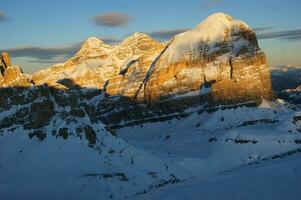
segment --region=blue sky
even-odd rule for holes
[[[211,14],[217,12],[224,12],[234,17],[242,20],[257,30],[260,46],[267,55],[271,66],[282,65],[288,65],[301,66],[301,58],[300,54],[301,44],[301,0],[256,0],[248,1],[226,0],[186,0],[182,1],[172,0],[68,0],[0,0],[0,49],[11,52],[13,63],[21,66],[25,72],[33,72],[61,61],[72,55],[79,47],[80,43],[91,36],[96,36],[108,42],[116,42],[134,32],[145,32],[160,40],[167,40],[170,34],[194,27]]]

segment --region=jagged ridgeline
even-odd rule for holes
[[[169,42],[161,43],[142,33],[136,33],[123,40],[120,44],[114,46],[108,45],[94,37],[88,39],[74,56],[65,62],[37,72],[32,75],[24,75],[20,68],[5,64],[8,56],[3,56],[0,79],[0,84],[3,88],[1,98],[1,111],[9,110],[13,105],[28,104],[28,110],[17,110],[10,123],[24,125],[22,119],[34,114],[34,102],[37,101],[43,105],[42,101],[47,102],[48,108],[38,107],[37,112],[46,109],[45,113],[57,113],[59,109],[55,105],[70,107],[69,112],[65,113],[63,118],[92,116],[93,121],[100,120],[110,127],[117,127],[122,124],[130,124],[156,120],[162,120],[186,115],[183,111],[190,107],[203,105],[204,110],[211,110],[218,106],[257,105],[261,103],[262,99],[269,99],[273,98],[269,68],[264,54],[259,48],[255,32],[243,22],[222,13],[216,13],[194,28],[184,33],[176,35]],[[53,115],[49,115],[45,122],[39,124],[36,128],[41,128],[48,123]],[[1,127],[8,127],[12,124],[1,123]],[[43,120],[37,113],[35,121]]]

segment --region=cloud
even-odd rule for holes
[[[98,26],[109,27],[109,28],[120,27],[128,25],[130,19],[129,15],[128,15],[124,13],[110,12],[108,13],[100,14],[93,17],[91,19],[97,27]]]
[[[291,41],[301,40],[301,35],[295,35],[297,36],[292,36],[281,38],[283,39]]]
[[[268,30],[275,28],[271,26],[267,26],[265,27],[255,27],[253,30],[257,32],[260,32]]]
[[[275,32],[271,32],[259,33],[257,37],[262,40],[263,39],[279,39],[293,41],[300,40],[301,38],[301,29],[294,29],[296,30],[281,31]]]
[[[28,62],[28,63],[32,63],[45,64],[49,65],[54,64],[60,63],[64,61],[65,59],[60,60],[62,59],[57,59],[53,60],[55,59],[45,60],[38,60],[34,59],[29,61]]]
[[[104,43],[112,45],[117,44],[121,42],[121,39],[120,39],[113,37],[99,37]]]
[[[28,46],[14,48],[6,49],[5,51],[9,53],[12,58],[22,57],[29,58],[27,63],[35,63],[43,65],[48,64],[46,65],[51,65],[56,63],[60,63],[66,60],[66,59],[70,57],[78,51],[80,47],[80,43],[76,43],[76,44],[61,46],[46,47]]]
[[[3,22],[7,21],[9,19],[6,15],[5,13],[0,11],[0,23]]]
[[[223,1],[224,0],[204,0],[201,5],[202,8],[205,9],[210,9],[221,4]]]
[[[29,62],[34,63],[49,64],[62,62],[63,61],[72,56],[79,50],[82,44],[82,42],[72,44],[68,45],[53,46],[49,47],[29,46],[19,47],[3,50],[9,53],[11,57],[25,57],[33,59]],[[112,37],[101,37],[101,40],[108,44],[115,44],[120,42],[120,40],[116,38]]]
[[[5,50],[6,51],[12,56],[10,57],[25,57],[34,58],[40,61],[46,62],[45,61],[49,62],[54,59],[58,57],[68,57],[72,55],[77,51],[78,51],[80,47],[80,43],[76,43],[76,44],[62,46],[46,47],[41,47],[29,46],[13,48]]]
[[[150,32],[147,32],[147,34],[156,39],[161,40],[167,40],[178,34],[182,33],[187,31],[189,29],[172,29],[168,30],[162,30]]]
[[[301,40],[301,29],[290,30],[286,31],[275,31],[265,32],[272,29],[275,28],[271,26],[267,26],[265,27],[258,27],[253,30],[257,32],[257,37],[259,40],[268,39],[278,39],[290,41],[296,41]],[[178,34],[188,31],[190,29],[171,29],[169,30],[161,30],[150,32],[146,32],[147,34],[156,39],[161,40],[167,40]]]

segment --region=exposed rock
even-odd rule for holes
[[[29,87],[32,85],[30,81],[30,78],[25,74],[23,74],[22,69],[19,67],[10,67],[8,68],[7,68],[4,74],[4,80],[3,82],[5,86],[14,87]]]
[[[58,136],[62,137],[64,137],[62,138],[66,140],[68,138],[69,134],[68,132],[68,128],[60,128],[58,132]]]
[[[8,66],[6,62],[8,61],[4,61],[6,60],[3,58],[8,56],[2,56],[7,54],[6,53],[1,53],[0,58],[0,87],[2,83],[4,78],[3,75],[4,77],[4,73]],[[5,59],[7,60],[7,58]]]
[[[48,135],[41,130],[42,129],[39,129],[35,130],[31,133],[29,133],[29,138],[31,139],[35,136],[36,137],[40,140],[43,141],[47,136]]]
[[[3,53],[1,54],[0,65],[0,87],[28,87],[32,85],[30,82],[30,77],[22,72],[22,70],[20,67],[12,66],[11,63],[8,53]]]
[[[3,64],[5,68],[7,68],[11,66],[11,63],[10,58],[8,53],[4,52],[2,54],[1,52],[0,59],[0,63],[2,63]]]
[[[55,113],[53,103],[50,101],[45,100],[45,101],[40,102],[36,103],[32,103],[30,110],[28,122],[23,126],[27,129],[34,129],[41,128],[47,125]]]
[[[28,132],[30,138],[36,137],[42,141],[45,137],[44,131],[50,132],[55,136],[61,137],[67,139],[70,135],[74,136],[78,128],[82,134],[78,133],[80,137],[87,140],[89,144],[94,144],[97,137],[95,131],[88,128],[93,124],[100,123],[96,117],[95,107],[91,103],[87,101],[91,97],[87,94],[87,99],[78,89],[74,89],[63,91],[44,85],[27,88],[22,87],[10,88],[0,88],[0,112],[3,114],[0,119],[0,132],[13,128],[18,129],[16,128],[24,129],[24,132]]]
[[[88,141],[90,145],[92,145],[96,143],[96,134],[92,127],[88,126],[87,126],[83,128],[85,129],[84,130],[86,138]]]
[[[166,51],[157,62],[151,75],[145,85],[144,95],[146,100],[151,101],[163,99],[176,94],[199,90],[205,82],[214,81],[210,94],[215,102],[231,101],[238,102],[261,100],[261,97],[266,98],[270,98],[272,94],[271,84],[269,70],[264,54],[261,52],[257,42],[255,32],[242,22],[234,19],[224,14],[219,13],[211,16],[195,28],[185,33],[176,36],[170,43]]]
[[[158,42],[154,40],[145,34],[139,33],[135,33],[135,34],[125,39],[116,50],[116,55],[121,59],[126,58],[127,62],[122,64],[119,69],[118,73],[113,77],[109,79],[109,83],[106,89],[106,93],[111,96],[118,95],[131,99],[134,99],[143,82],[150,67],[156,58],[158,54],[160,54],[164,46]]]

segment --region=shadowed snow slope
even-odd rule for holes
[[[258,197],[294,199],[299,193],[297,189],[298,181],[301,175],[298,169],[301,137],[299,132],[301,123],[300,111],[293,111],[295,107],[279,100],[275,103],[265,102],[258,107],[243,107],[200,113],[198,108],[189,109],[191,113],[187,118],[173,119],[163,122],[147,123],[136,126],[130,126],[116,130],[117,137],[105,131],[103,123],[96,124],[89,122],[88,118],[76,118],[75,122],[71,121],[68,125],[58,117],[55,117],[49,126],[68,127],[68,134],[61,133],[54,135],[45,128],[46,134],[45,138],[39,139],[38,135],[29,140],[30,131],[20,128],[12,130],[6,128],[4,133],[0,133],[0,186],[0,198],[9,200],[22,198],[39,199],[117,199],[180,199],[184,198],[195,199],[219,199],[221,194],[226,199],[251,199]],[[75,129],[83,126],[92,128],[95,134],[95,141],[90,141],[86,134],[77,133]]]
[[[285,199],[290,200],[298,199],[301,193],[299,189],[301,176],[301,171],[299,167],[301,163],[300,155],[301,153],[301,148],[299,154],[282,160],[275,160],[268,162],[261,162],[258,164],[244,167],[214,175],[205,177],[201,179],[188,182],[160,190],[148,195],[143,198],[136,198],[139,199],[151,200],[152,199],[164,199],[183,200],[181,199],[197,200],[201,199],[203,200],[222,199],[241,200],[266,199],[281,200]]]

